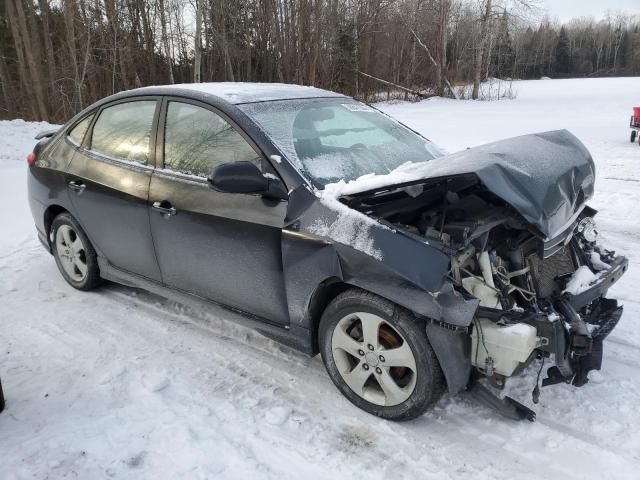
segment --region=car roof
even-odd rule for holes
[[[165,95],[172,92],[183,95],[187,93],[192,93],[196,96],[208,95],[217,97],[231,104],[239,104],[294,99],[333,97],[338,98],[349,98],[338,93],[314,87],[279,83],[220,82],[212,82],[208,83],[194,83],[144,87],[128,91],[127,94],[161,94]]]

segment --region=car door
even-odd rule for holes
[[[259,195],[222,193],[212,190],[205,179],[218,164],[237,161],[250,161],[272,174],[268,162],[248,138],[223,114],[204,104],[169,98],[163,102],[158,139],[158,156],[163,158],[164,168],[155,170],[151,180],[150,197],[152,205],[150,225],[163,281],[167,285],[251,314],[277,324],[288,324],[288,312],[285,291],[281,250],[281,232],[286,211],[286,202],[266,199]]]
[[[160,282],[161,278],[152,241],[149,220],[148,195],[155,151],[155,128],[160,102],[158,97],[144,97],[108,104],[100,109],[75,153],[68,170],[69,180],[67,186],[70,190],[74,212],[98,252],[114,267]]]

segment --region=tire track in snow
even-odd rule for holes
[[[259,376],[261,369],[251,371],[245,366],[253,364],[257,361],[264,361],[263,355],[276,365],[286,362],[288,372],[292,366],[295,370],[310,368],[306,363],[297,361],[289,355],[282,356],[282,352],[274,352],[267,346],[261,345],[262,340],[246,342],[224,333],[217,332],[215,328],[203,327],[208,333],[212,333],[224,341],[227,346],[234,345],[233,352],[234,363],[223,364],[216,362],[217,367],[223,367],[238,375],[242,382],[249,382],[267,388],[271,385],[271,381],[262,381]],[[196,329],[202,329],[202,324],[193,321],[185,312],[171,312],[166,310],[165,306],[157,306],[152,296],[129,296],[119,286],[116,290],[109,290],[108,294],[127,304],[132,304],[145,309],[154,314],[161,314],[163,317],[185,323]],[[446,432],[448,428],[436,434],[430,432],[426,436],[424,430],[408,435],[405,431],[402,436],[407,448],[428,439],[431,444],[440,442],[440,447],[444,449],[443,439],[447,438]],[[314,399],[309,406],[315,412],[322,412],[321,423],[328,422],[332,415],[332,411],[326,412],[326,406],[331,404],[332,394],[325,395],[319,397],[315,395],[304,398],[308,405],[310,398]],[[476,452],[480,450],[485,455],[492,455],[492,450],[491,446],[479,448],[475,441],[467,442],[457,439],[447,448],[454,448],[457,455],[464,455],[464,450],[473,447]],[[380,459],[386,456],[385,451],[378,451],[377,445],[368,445],[363,454],[372,460],[376,458]],[[295,404],[299,401],[298,395],[285,390],[278,393],[282,397],[288,397],[288,403]],[[339,444],[344,444],[344,438],[350,438],[350,428],[342,425],[346,433],[329,435],[333,438],[337,436]],[[536,467],[535,462],[525,461],[518,455],[514,455],[520,465],[525,463],[532,469]],[[324,371],[320,369],[317,374],[324,377],[330,388],[332,387]],[[294,373],[280,372],[280,376],[288,377]],[[309,411],[303,412],[307,418],[313,417]],[[567,472],[561,469],[556,472],[566,476]],[[470,406],[472,414],[476,413],[474,408]],[[347,408],[356,408],[347,403]],[[461,423],[456,430],[463,429]],[[473,414],[468,421],[473,422]],[[267,344],[272,341],[265,338]],[[202,316],[198,320],[206,320]],[[241,330],[245,327],[236,327]],[[477,436],[471,435],[472,439]],[[215,352],[211,355],[216,356]]]
[[[596,437],[544,417],[539,417],[539,423],[548,429],[567,439],[581,442],[587,450],[594,455],[605,450],[611,458],[619,462],[625,463],[625,459],[619,455],[619,453],[598,441]],[[197,328],[203,328],[202,324],[193,320],[186,312],[168,312],[165,306],[157,307],[151,302],[152,298],[131,297],[120,291],[110,292],[125,302],[133,303],[142,307],[161,312],[170,317],[174,317]],[[247,343],[225,334],[220,337],[235,344],[241,350],[248,349],[255,350],[261,355],[266,355],[277,364],[282,362],[282,352],[273,351],[269,348],[258,346],[253,342]],[[503,445],[504,449],[509,450],[513,457],[518,459],[518,464],[526,464],[532,469],[538,468],[540,463],[544,463],[544,455],[532,460],[530,452],[524,455],[516,448]],[[486,432],[476,429],[470,428],[477,409],[469,405],[471,415],[467,419],[469,423],[452,422],[458,424],[457,431],[471,430],[470,438],[476,438],[486,436]],[[566,477],[573,478],[583,478],[581,474],[576,475],[571,468],[562,468],[554,466],[553,470]],[[465,446],[472,447],[477,451],[483,451],[485,455],[491,455],[494,449],[489,445],[485,448],[482,442],[480,448],[474,440]],[[416,435],[403,435],[405,440],[412,439],[407,443],[412,444],[421,438],[424,442],[424,431]],[[226,365],[234,371],[240,372],[241,378],[249,374],[247,369],[237,365],[233,366]],[[317,402],[313,411],[324,410],[324,398],[322,402]],[[216,332],[214,328],[203,326],[206,330],[219,337],[220,332]],[[309,368],[304,362],[298,362],[294,361],[295,367]],[[195,316],[199,320],[207,320],[205,315]],[[285,355],[289,367],[292,360],[289,355]],[[291,402],[295,401],[295,396],[288,398]],[[269,386],[264,381],[260,386]],[[497,416],[495,412],[491,411],[491,415]],[[376,450],[369,447],[370,452]],[[319,375],[324,375],[323,369]],[[326,418],[330,417],[329,411]],[[499,422],[505,421],[499,418]],[[228,321],[221,318],[223,322]],[[242,351],[238,354],[243,355]],[[246,327],[237,327],[241,329]]]
[[[221,367],[234,374],[238,383],[256,385],[268,389],[291,379],[292,370],[304,370],[294,373],[300,375],[311,370],[317,371],[329,388],[324,395],[311,394],[302,398],[304,407],[300,406],[301,400],[298,392],[282,389],[278,394],[281,399],[286,398],[288,404],[295,405],[299,415],[308,423],[313,419],[312,426],[327,444],[353,447],[349,453],[372,465],[374,459],[383,459],[388,464],[395,464],[398,458],[392,458],[383,450],[378,449],[374,443],[368,442],[352,432],[352,428],[339,422],[337,431],[325,432],[322,426],[337,422],[331,420],[331,412],[325,412],[326,405],[334,405],[336,399],[346,403],[333,388],[319,362],[310,361],[318,364],[318,369],[308,366],[307,357],[303,355],[304,361],[300,362],[295,357],[301,355],[295,352],[293,360],[290,355],[284,355],[280,352],[273,352],[268,349],[256,347],[255,343],[262,343],[261,339],[250,344],[226,335],[221,336],[210,328],[205,327],[204,330],[223,340],[228,354],[232,352],[233,362],[223,363],[216,351],[210,355],[217,357],[216,366]],[[141,300],[139,296],[131,297],[121,292],[112,292],[125,303],[134,304],[173,321],[177,320],[187,324],[195,330],[202,330],[202,326],[188,318],[184,318],[184,313],[170,313],[148,301],[151,297]],[[264,370],[271,371],[270,376],[265,381],[261,375]],[[256,369],[249,366],[257,364],[264,365]],[[358,412],[368,420],[374,418]],[[286,363],[286,369],[279,371],[283,363]],[[347,403],[347,408],[354,409],[351,405]],[[264,337],[266,343],[272,342]],[[359,447],[366,443],[366,448]],[[229,352],[229,346],[234,351]]]
[[[609,335],[606,339],[604,343],[609,342],[626,347],[630,349],[636,350],[640,350],[640,344],[633,342],[623,338],[616,335]]]
[[[640,370],[640,361],[637,361],[633,359],[623,358],[619,356],[610,356],[606,358],[607,361],[611,361],[625,366],[631,368],[635,370]]]

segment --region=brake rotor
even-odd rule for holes
[[[378,335],[381,344],[388,350],[400,347],[403,342],[400,336],[387,324],[385,323],[380,326]],[[390,375],[397,381],[401,381],[409,371],[406,367],[391,367],[389,370]]]

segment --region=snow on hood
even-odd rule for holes
[[[593,194],[595,178],[595,165],[586,147],[573,135],[565,130],[560,130],[517,137],[488,144],[420,163],[406,163],[385,175],[368,174],[349,182],[342,181],[325,186],[325,194],[337,197],[365,192],[424,179],[463,174],[475,174],[485,187],[516,209],[528,222],[537,227],[545,237],[552,238],[558,235],[577,217],[585,203]]]

